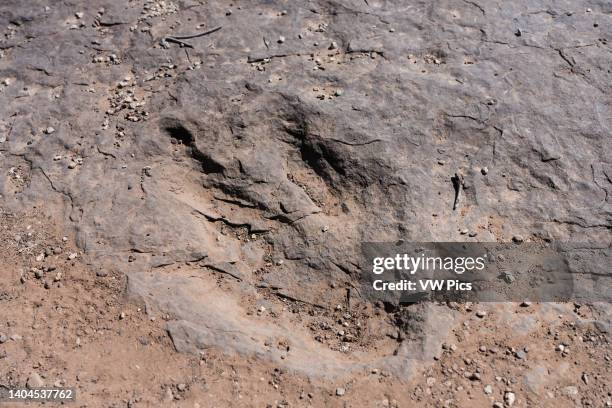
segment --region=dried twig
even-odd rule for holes
[[[180,40],[184,40],[196,38],[207,35],[211,34],[222,29],[222,25],[213,29],[200,33],[191,35],[179,36],[172,36],[167,38],[172,38]]]
[[[211,34],[219,30],[223,27],[220,26],[213,29],[200,33],[191,35],[175,36],[167,36],[163,38],[160,42],[163,47],[167,47],[167,43],[175,43],[183,47],[190,48],[194,48],[192,45],[182,40],[192,39],[200,37]]]
[[[178,44],[182,47],[192,48],[194,47],[190,44],[180,40],[173,37],[164,37],[161,42],[163,44],[162,45],[169,42]]]

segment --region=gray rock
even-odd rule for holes
[[[185,50],[172,43],[166,49],[152,48],[150,35],[136,35],[128,29],[135,21],[156,33],[169,32],[164,19],[168,15],[185,26],[194,10],[168,2],[157,17],[143,10],[140,2],[90,1],[87,7],[107,9],[97,22],[106,29],[57,30],[56,18],[29,18],[40,7],[30,2],[9,2],[0,6],[0,26],[23,20],[13,38],[1,38],[0,49],[9,50],[2,59],[12,84],[1,89],[0,118],[12,118],[12,132],[3,132],[1,175],[16,167],[26,171],[29,182],[19,186],[11,177],[0,177],[1,206],[17,210],[42,208],[63,227],[76,233],[75,240],[86,262],[129,277],[131,296],[146,298],[150,306],[178,318],[168,324],[176,348],[190,353],[214,344],[228,351],[260,355],[261,338],[285,332],[271,323],[259,327],[240,313],[241,301],[262,285],[285,299],[331,307],[339,302],[328,289],[333,281],[358,286],[361,241],[450,240],[465,226],[500,226],[479,231],[479,239],[510,241],[514,230],[553,240],[581,242],[586,247],[610,243],[612,151],[609,134],[609,57],[604,46],[592,46],[592,19],[599,11],[556,18],[551,29],[550,14],[524,11],[552,9],[549,1],[533,0],[501,2],[484,13],[471,2],[440,3],[433,7],[417,7],[399,2],[386,2],[384,7],[346,2],[267,1],[231,14],[232,26],[191,42],[190,63],[184,62]],[[284,366],[299,367],[317,376],[355,366],[350,352],[345,358],[318,348],[306,335],[296,347],[297,357],[262,356]],[[167,274],[166,266],[187,263],[194,270],[202,264],[221,265],[225,276],[240,271],[236,289],[220,294],[207,284],[213,277],[197,271],[201,285],[185,274]],[[312,62],[313,40],[299,41],[293,37],[305,29],[304,9],[329,25],[316,33],[321,52],[340,55],[331,63],[321,56],[323,71],[303,68]],[[433,326],[425,347],[429,357],[439,350],[439,341],[454,325],[451,312],[414,311]],[[375,363],[357,355],[358,365],[376,363],[407,375],[414,372],[415,359],[388,354]],[[461,169],[470,185],[464,190],[458,211],[452,212],[453,190],[449,177]],[[227,5],[207,1],[196,12],[204,16],[224,16]],[[109,51],[93,58],[78,51],[97,40]],[[534,321],[514,313],[508,317],[507,328]],[[261,41],[262,33],[288,36],[283,43]],[[286,8],[288,17],[274,19],[273,28],[266,17]],[[33,131],[69,121],[70,125],[52,132]],[[94,83],[103,93],[83,92],[82,83]],[[254,231],[266,231],[265,240],[245,240]],[[97,111],[101,98],[111,102],[111,112]],[[327,83],[323,101],[310,93]],[[267,267],[264,254],[286,262]],[[483,164],[495,163],[495,170],[482,177]],[[338,49],[330,53],[326,46],[340,39]],[[214,63],[209,60],[206,45],[214,47]],[[119,88],[127,72],[135,78]],[[127,101],[129,89],[140,99]],[[213,306],[205,294],[219,297]],[[411,340],[401,344],[407,354]],[[60,11],[67,17],[79,10]]]

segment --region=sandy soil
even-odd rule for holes
[[[580,321],[589,321],[590,313],[588,306],[568,305],[455,305],[465,320],[444,345],[441,356],[412,381],[403,381],[373,367],[369,374],[349,375],[331,382],[305,378],[249,356],[229,356],[211,348],[197,356],[176,353],[165,329],[164,316],[150,318],[143,307],[125,296],[125,277],[112,273],[99,277],[81,259],[71,237],[38,211],[27,214],[1,214],[0,233],[2,241],[0,280],[0,333],[4,336],[0,349],[0,387],[22,387],[37,374],[46,386],[75,387],[78,400],[71,405],[81,407],[171,406],[184,407],[409,407],[413,406],[438,407],[543,406],[549,407],[611,406],[610,338]],[[519,328],[505,327],[500,320],[508,313],[517,313],[539,327],[522,336]],[[553,316],[550,323],[528,318],[537,311]]]

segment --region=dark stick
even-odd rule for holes
[[[169,42],[170,42],[178,44],[184,47],[192,48],[194,47],[190,44],[173,37],[166,37],[162,39],[164,40],[162,41]]]
[[[222,26],[220,26],[215,28],[208,31],[197,34],[192,35],[176,36],[172,36],[166,38],[171,38],[179,40],[184,40],[196,38],[207,35],[211,34],[222,29]]]

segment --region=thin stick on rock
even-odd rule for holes
[[[200,33],[191,35],[177,36],[172,36],[166,38],[171,38],[180,40],[184,40],[196,38],[211,34],[222,29],[222,25],[213,29]]]

